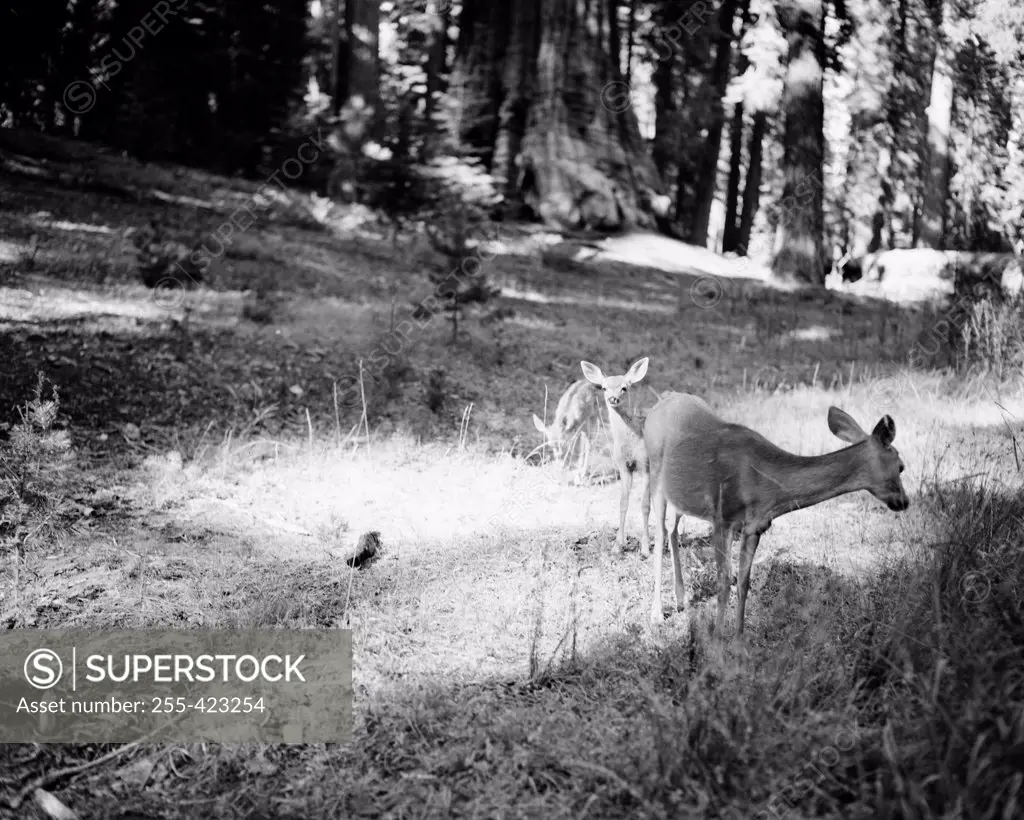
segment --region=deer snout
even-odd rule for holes
[[[910,502],[905,492],[901,491],[898,495],[887,498],[886,503],[890,510],[898,512],[905,511],[909,506]]]

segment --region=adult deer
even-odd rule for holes
[[[633,364],[624,376],[605,376],[597,366],[587,361],[581,361],[581,368],[587,380],[602,389],[609,416],[609,426],[612,439],[612,457],[620,477],[620,522],[616,543],[621,552],[626,546],[625,525],[634,473],[639,472],[643,478],[643,491],[641,503],[642,526],[641,547],[644,555],[650,556],[649,521],[651,495],[647,456],[643,435],[643,418],[638,414],[631,413],[622,403],[630,387],[643,379],[647,371],[649,359],[644,357]]]
[[[732,541],[742,537],[737,592],[737,636],[742,635],[751,568],[759,540],[775,518],[844,494],[866,489],[894,511],[904,511],[910,504],[900,478],[905,466],[892,444],[896,426],[890,415],[883,416],[869,436],[848,413],[831,406],[828,412],[828,425],[832,433],[852,446],[820,456],[799,456],[781,449],[750,428],[723,420],[701,399],[688,394],[669,393],[649,412],[644,430],[656,522],[653,570],[655,590],[650,620],[656,623],[662,621],[662,556],[666,534],[666,509],[671,506],[671,549],[677,610],[683,608],[683,585],[676,528],[683,513],[711,521],[718,572],[718,608],[715,633],[721,634],[730,588],[730,549]]]
[[[575,449],[575,444],[579,441],[584,454],[588,451],[595,429],[601,422],[601,411],[602,401],[599,391],[586,380],[581,379],[575,382],[564,392],[559,401],[551,425],[546,425],[535,413],[532,417],[535,428],[544,436],[545,442],[560,458],[563,454],[563,448],[567,448],[569,456]]]

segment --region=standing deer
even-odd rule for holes
[[[653,602],[650,621],[662,621],[662,555],[666,534],[666,507],[671,507],[670,547],[673,561],[676,608],[683,609],[683,586],[676,529],[682,513],[711,521],[718,572],[718,606],[715,634],[721,634],[730,588],[730,550],[732,541],[742,537],[736,610],[737,636],[742,635],[751,568],[759,540],[775,518],[850,492],[867,490],[897,513],[910,505],[900,477],[905,467],[892,443],[896,426],[890,415],[883,416],[869,436],[846,412],[830,406],[827,422],[832,433],[852,446],[820,456],[801,456],[784,451],[750,428],[720,419],[703,400],[689,394],[669,393],[649,412],[644,429],[656,518]]]
[[[633,364],[624,376],[605,376],[597,366],[587,361],[581,361],[581,368],[587,380],[603,390],[605,403],[609,414],[609,426],[612,439],[612,457],[620,477],[620,522],[616,543],[621,552],[626,546],[625,525],[634,473],[639,472],[643,477],[643,491],[641,504],[642,524],[641,547],[645,556],[650,556],[649,521],[651,495],[647,454],[644,444],[643,431],[643,418],[638,414],[634,415],[621,405],[624,397],[630,387],[643,379],[647,371],[649,359],[644,357]]]
[[[573,383],[560,398],[551,425],[546,425],[535,413],[532,418],[535,427],[544,437],[546,443],[560,458],[566,446],[569,453],[574,452],[577,440],[582,445],[581,449],[586,453],[597,425],[601,423],[601,398],[596,388],[584,379]]]

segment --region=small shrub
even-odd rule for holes
[[[410,375],[414,373],[414,369],[404,354],[400,352],[389,357],[386,365],[379,371],[365,371],[364,384],[366,393],[367,415],[371,418],[378,418],[384,414],[387,408],[401,398],[403,391],[403,385]]]
[[[446,371],[442,368],[434,368],[429,373],[425,391],[425,401],[427,406],[433,413],[437,414],[443,409],[447,396],[447,386]]]
[[[73,529],[72,517],[77,508],[69,496],[71,490],[67,473],[73,457],[69,433],[65,430],[54,429],[60,406],[58,391],[53,385],[49,398],[43,398],[47,378],[40,372],[32,399],[19,409],[21,420],[12,427],[8,440],[0,450],[0,554],[13,558],[16,593],[19,586],[19,569],[24,551],[36,545],[62,541]]]
[[[204,278],[204,271],[194,260],[202,242],[202,238],[197,238],[192,247],[166,237],[165,232],[153,221],[148,227],[132,233],[132,241],[137,253],[137,265],[139,277],[145,287],[169,289],[182,288],[191,289],[201,284]]]

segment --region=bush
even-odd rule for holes
[[[60,408],[58,389],[53,385],[49,399],[43,397],[47,378],[40,372],[33,398],[18,410],[22,419],[10,430],[9,439],[0,450],[0,554],[11,557],[14,564],[15,590],[19,589],[19,570],[24,550],[39,544],[60,542],[72,531],[77,505],[69,498],[70,486],[67,472],[73,458],[69,432],[54,428]]]

